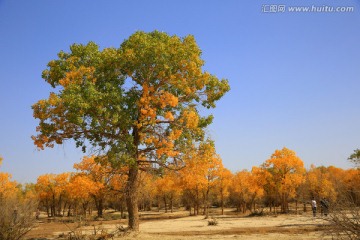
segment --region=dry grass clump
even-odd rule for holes
[[[350,194],[344,194],[342,198],[337,201],[331,208],[331,212],[329,217],[325,219],[327,219],[331,225],[328,233],[334,238],[332,239],[356,240],[360,239],[360,209],[358,195]]]
[[[27,232],[29,232],[33,228],[36,221],[34,214],[37,204],[34,200],[30,199],[20,199],[16,196],[12,197],[0,197],[0,240],[19,240],[23,238]]]
[[[210,218],[208,221],[208,225],[210,226],[214,226],[218,225],[218,223],[217,219],[213,218]]]

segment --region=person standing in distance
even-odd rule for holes
[[[316,217],[317,204],[315,198],[313,198],[311,202],[312,209],[313,213],[313,217]]]

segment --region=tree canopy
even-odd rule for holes
[[[191,35],[182,38],[156,31],[149,33],[137,32],[124,41],[119,48],[105,48],[101,51],[95,43],[91,42],[86,45],[75,44],[70,47],[70,54],[62,51],[58,54],[58,59],[50,61],[42,76],[57,92],[51,92],[48,99],[40,100],[32,106],[35,118],[41,120],[37,129],[38,135],[32,137],[37,147],[41,149],[63,143],[66,139],[74,139],[77,147],[82,147],[85,152],[87,146],[91,145],[94,149],[104,151],[109,157],[114,156],[126,164],[135,162],[145,169],[149,162],[153,163],[164,164],[165,160],[171,159],[176,161],[181,152],[179,148],[191,139],[200,140],[205,133],[201,130],[212,122],[212,116],[200,117],[198,109],[199,104],[207,108],[215,107],[215,101],[221,98],[229,89],[228,80],[221,80],[207,72],[201,71],[204,62],[201,58],[201,51]]]

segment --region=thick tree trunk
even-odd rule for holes
[[[133,230],[134,231],[139,231],[139,224],[138,203],[138,189],[139,173],[137,168],[136,167],[132,167],[131,169],[130,167],[126,191],[126,200],[129,218],[128,221],[129,229]]]

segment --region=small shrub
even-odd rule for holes
[[[218,223],[217,219],[213,218],[212,218],[208,220],[208,225],[210,226],[214,226],[218,225]]]
[[[260,210],[256,210],[252,212],[247,216],[252,217],[264,216],[265,215],[262,209]]]

